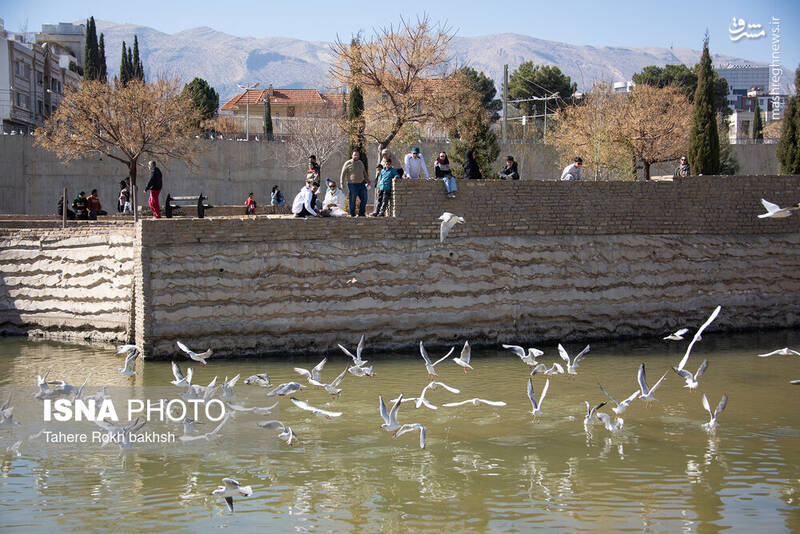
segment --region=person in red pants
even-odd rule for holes
[[[159,199],[159,195],[162,188],[162,174],[155,161],[151,160],[149,163],[150,174],[149,179],[145,188],[145,191],[149,191],[149,206],[153,213],[154,218],[161,218]]]

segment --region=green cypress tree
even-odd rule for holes
[[[270,91],[268,91],[265,98],[264,121],[264,136],[265,140],[269,141],[273,141],[273,123],[271,117],[271,96]]]
[[[688,155],[690,164],[693,174],[715,175],[719,173],[720,166],[719,139],[717,128],[716,113],[714,107],[714,73],[708,47],[708,36],[706,33],[698,74],[698,82],[694,100],[693,122],[691,131]]]
[[[368,164],[367,155],[364,149],[365,144],[364,133],[364,124],[363,115],[364,107],[363,94],[361,90],[358,86],[354,86],[350,91],[348,109],[348,120],[350,124],[349,141],[348,154],[352,154],[353,150],[358,150],[361,155],[360,159],[364,164],[366,169]]]
[[[84,80],[97,80],[99,77],[99,56],[96,29],[93,17],[89,18],[86,23],[86,31],[84,53]]]
[[[135,69],[133,64],[132,49],[130,46],[127,50],[126,63],[126,67],[129,81],[135,78]]]
[[[129,60],[132,70],[131,77],[139,80],[144,82],[143,66],[140,59],[139,52],[138,40],[138,36],[135,35],[132,53],[132,57],[130,61]]]
[[[107,84],[107,64],[105,50],[104,38],[104,34],[101,32],[99,39],[98,51],[99,59],[99,68],[98,79],[103,82]]]
[[[780,139],[777,148],[777,155],[780,173],[793,175],[800,174],[800,67],[796,71],[795,87],[797,91],[795,95],[787,99],[787,101],[783,116],[783,122]]]
[[[763,124],[761,116],[761,111],[758,98],[756,96],[754,111],[753,134],[753,139],[758,140],[763,140]]]
[[[130,79],[130,75],[128,67],[127,58],[128,58],[127,49],[125,41],[122,41],[122,49],[120,66],[119,79],[121,85],[125,87]]]

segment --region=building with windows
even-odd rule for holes
[[[5,31],[2,19],[0,19],[0,117],[2,132],[29,134],[38,126],[43,125],[44,121],[56,110],[64,96],[64,91],[67,86],[77,87],[83,77],[70,69],[70,63],[77,63],[77,59],[72,53],[71,49],[53,40],[49,40],[40,44],[25,42],[23,36],[10,34]]]

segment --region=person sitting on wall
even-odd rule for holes
[[[574,157],[573,163],[564,168],[560,179],[563,181],[574,181],[582,179],[582,174],[581,170],[582,164],[582,157]]]
[[[519,180],[520,176],[518,172],[518,168],[517,163],[511,155],[506,157],[505,167],[497,174],[500,179],[506,179]]]
[[[320,184],[311,178],[307,178],[305,186],[301,190],[294,199],[291,211],[295,217],[301,218],[310,217],[320,217],[320,214],[315,210],[316,200],[316,194]]]
[[[89,217],[95,217],[99,215],[107,215],[107,211],[103,210],[100,201],[99,201],[97,189],[92,189],[90,196],[86,198],[87,206],[89,210]]]
[[[691,175],[690,167],[686,156],[681,156],[680,162],[678,166],[674,172],[673,177],[687,177]]]
[[[254,193],[250,192],[247,198],[245,203],[246,211],[246,215],[256,215],[256,206],[257,208],[256,202],[254,199]]]
[[[283,206],[285,203],[285,198],[280,190],[277,184],[272,187],[271,193],[271,205],[276,206]]]
[[[482,179],[482,174],[481,169],[476,159],[474,149],[467,149],[465,155],[463,166],[463,175],[464,179]]]
[[[88,208],[87,200],[84,191],[80,191],[73,201],[72,206],[76,216],[76,219],[83,220],[87,220],[90,218],[90,214]]]
[[[57,204],[57,210],[56,214],[59,216],[64,216],[64,211],[63,196],[59,196]],[[66,219],[73,220],[77,217],[74,211],[68,208],[66,210]]]
[[[328,178],[326,182],[328,189],[323,201],[323,207],[320,213],[323,217],[343,217],[347,216],[347,212],[344,210],[345,204],[345,196],[343,191],[339,188],[333,179]]]

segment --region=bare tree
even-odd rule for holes
[[[448,47],[454,35],[446,25],[432,24],[427,16],[413,23],[402,18],[398,26],[391,25],[374,30],[373,35],[369,40],[361,39],[348,43],[339,40],[331,46],[336,58],[330,73],[336,84],[358,87],[364,92],[365,102],[363,117],[365,136],[372,138],[379,146],[379,151],[387,147],[405,124],[432,122],[445,125],[456,118],[460,110],[453,104],[455,96],[465,89],[456,77],[449,78],[448,66],[450,62]]]
[[[136,206],[136,189],[137,165],[141,157],[146,155],[155,159],[177,158],[191,165],[198,145],[190,140],[201,117],[189,97],[181,94],[182,86],[176,79],[144,84],[138,81],[131,81],[124,87],[119,84],[110,85],[97,81],[84,81],[80,90],[69,90],[57,110],[36,133],[36,144],[55,153],[65,162],[91,155],[104,155],[126,165],[131,183],[132,203]],[[138,220],[137,209],[134,209],[134,220]]]
[[[340,110],[329,110],[285,121],[286,144],[289,167],[300,167],[306,165],[308,156],[312,154],[316,155],[318,163],[323,167],[334,155],[343,151],[347,145],[347,131],[342,126]]]

